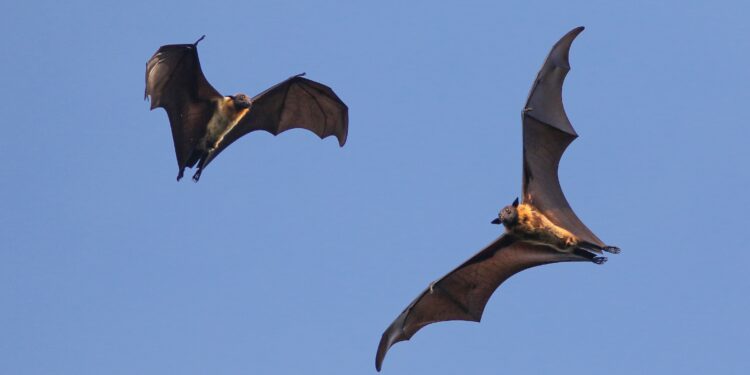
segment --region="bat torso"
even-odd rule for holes
[[[228,97],[224,97],[214,102],[215,108],[212,116],[207,125],[205,135],[199,143],[197,147],[204,151],[209,151],[218,147],[223,139],[237,124],[249,110],[248,108],[237,109],[234,104],[232,98]]]
[[[567,230],[556,225],[552,222],[544,215],[528,204],[524,203],[517,206],[518,222],[507,230],[525,241],[533,243],[552,247],[563,252],[569,252],[574,250],[578,245],[580,241],[577,237]]]

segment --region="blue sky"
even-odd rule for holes
[[[520,111],[536,72],[553,42],[576,25],[588,27],[573,45],[564,96],[567,112],[580,136],[564,155],[560,171],[563,188],[575,211],[601,239],[624,250],[605,265],[559,264],[532,269],[510,279],[489,302],[482,323],[453,322],[430,326],[392,348],[383,366],[385,374],[514,374],[747,373],[750,305],[746,242],[750,151],[746,110],[750,96],[748,4],[744,2],[641,1],[377,2],[340,4],[336,1],[275,2],[35,2],[0,4],[2,149],[5,156],[0,168],[0,374],[374,374],[374,354],[382,331],[422,289],[500,235],[489,220],[521,192]],[[190,43],[206,33],[199,49],[204,72],[220,93],[256,93],[299,71],[331,86],[350,107],[350,133],[345,148],[298,129],[276,137],[255,132],[232,145],[206,170],[199,184],[174,182],[177,170],[166,113],[143,101],[145,63],[161,44]]]

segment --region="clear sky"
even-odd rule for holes
[[[382,331],[421,290],[497,237],[502,229],[489,223],[499,209],[521,194],[521,109],[533,79],[553,43],[575,25],[588,27],[573,44],[564,97],[568,115],[580,136],[564,155],[560,171],[562,186],[574,210],[601,239],[624,250],[603,266],[582,263],[542,266],[514,276],[490,299],[482,323],[452,322],[433,325],[392,348],[384,364],[384,374],[748,374],[750,310],[747,242],[750,177],[748,137],[750,8],[746,2],[651,1],[365,2],[322,1],[144,2],[86,2],[74,1],[7,1],[0,3],[0,111],[2,117],[0,176],[0,374],[374,374],[374,355]],[[220,92],[255,94],[297,72],[331,86],[350,107],[350,133],[345,148],[301,130],[281,134],[252,133],[232,145],[207,168],[199,184],[175,181],[177,167],[166,113],[143,101],[145,63],[161,44],[190,43],[206,33],[199,50],[205,75]]]

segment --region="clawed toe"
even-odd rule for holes
[[[621,251],[621,249],[617,247],[613,246],[607,246],[603,247],[604,252],[605,251],[614,254],[619,254]]]
[[[604,257],[594,257],[592,260],[592,262],[598,265],[601,265],[607,262],[608,258]]]

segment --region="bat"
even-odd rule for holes
[[[304,73],[296,75],[264,91],[251,99],[243,93],[229,96],[220,95],[206,79],[201,69],[196,46],[205,36],[193,43],[161,46],[146,64],[146,85],[144,99],[151,98],[151,110],[161,106],[166,110],[170,122],[179,171],[177,181],[182,178],[186,167],[198,166],[193,181],[198,181],[204,168],[223,150],[243,135],[258,130],[263,130],[275,135],[293,128],[307,129],[318,135],[321,139],[332,135],[337,138],[340,146],[345,144],[348,131],[348,107],[329,87],[303,77]]]
[[[570,69],[568,57],[572,42],[584,28],[579,27],[570,31],[553,46],[533,84],[522,113],[523,139],[523,161],[522,204],[517,199],[511,204],[501,209],[493,224],[503,224],[506,230],[498,239],[443,277],[430,284],[393,322],[383,333],[376,355],[376,369],[380,372],[387,350],[397,342],[408,340],[421,328],[432,323],[454,320],[480,321],[487,302],[496,289],[508,278],[519,272],[532,267],[559,262],[587,261],[602,265],[608,258],[597,255],[604,251],[615,254],[620,252],[619,248],[606,245],[582,223],[571,208],[562,192],[558,177],[558,166],[565,149],[577,136],[563,108],[562,89],[564,79]]]

